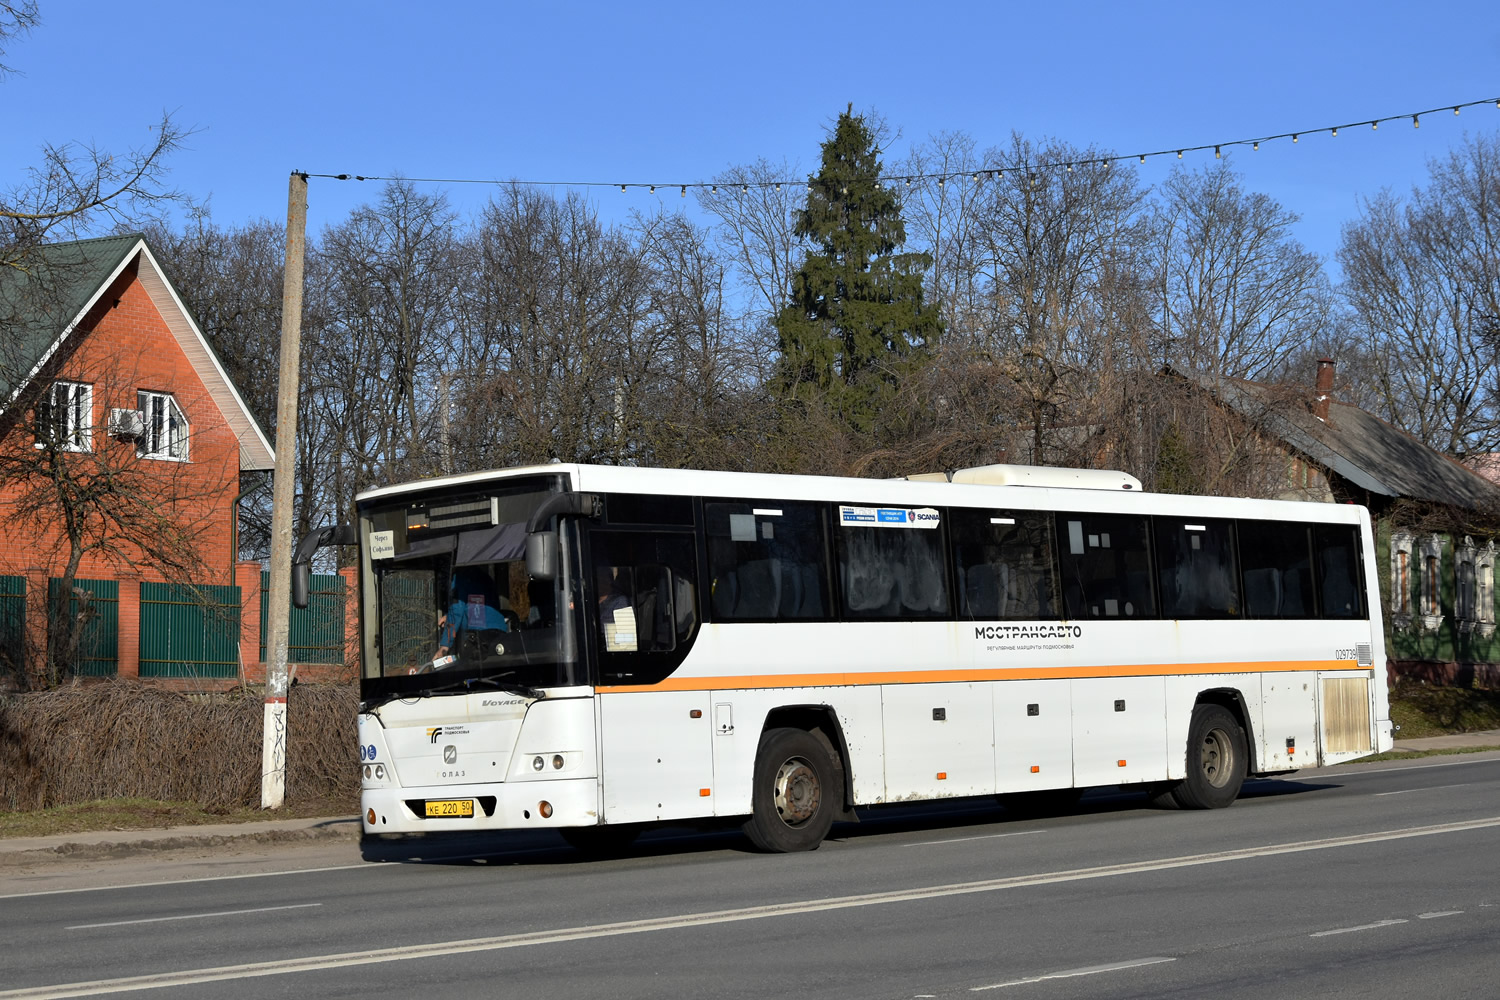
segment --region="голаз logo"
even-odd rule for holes
[[[435,745],[437,743],[438,737],[443,733],[443,727],[439,726],[437,727],[429,727],[426,731],[431,743]]]
[[[450,744],[444,747],[443,756],[445,764],[452,764],[456,763],[457,757],[457,753],[456,746]]]

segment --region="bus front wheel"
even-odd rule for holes
[[[1233,714],[1223,706],[1205,703],[1195,707],[1190,725],[1187,747],[1186,778],[1170,790],[1171,798],[1183,809],[1226,808],[1237,798],[1247,772],[1248,752],[1245,731]]]
[[[752,815],[742,828],[754,845],[762,851],[781,853],[815,850],[830,830],[841,791],[833,782],[835,767],[824,744],[803,729],[781,728],[767,731],[761,738],[756,759],[752,795]]]

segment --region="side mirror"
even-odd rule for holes
[[[308,607],[310,584],[310,563],[316,549],[330,545],[352,545],[358,542],[357,529],[351,523],[321,527],[309,533],[301,539],[294,551],[292,562],[292,605],[299,609]]]
[[[529,575],[537,580],[552,580],[556,578],[558,555],[558,537],[556,531],[538,531],[526,535],[526,564]]]

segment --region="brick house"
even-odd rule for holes
[[[0,542],[0,675],[37,670],[48,652],[49,614],[71,614],[78,674],[174,678],[179,687],[194,678],[244,678],[241,648],[255,661],[260,589],[257,564],[237,565],[235,552],[241,473],[272,469],[273,449],[141,234],[133,234],[45,246],[0,272],[0,518],[8,527]]]
[[[1257,428],[1264,444],[1279,453],[1287,473],[1281,498],[1366,505],[1376,526],[1376,554],[1391,678],[1410,676],[1446,683],[1500,685],[1500,636],[1496,635],[1497,608],[1494,575],[1500,524],[1500,486],[1480,472],[1428,447],[1373,414],[1333,397],[1335,362],[1321,359],[1311,392],[1244,380],[1167,372],[1189,382]]]

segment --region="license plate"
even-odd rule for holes
[[[429,800],[425,802],[425,817],[430,818],[472,818],[474,809],[473,800]]]

